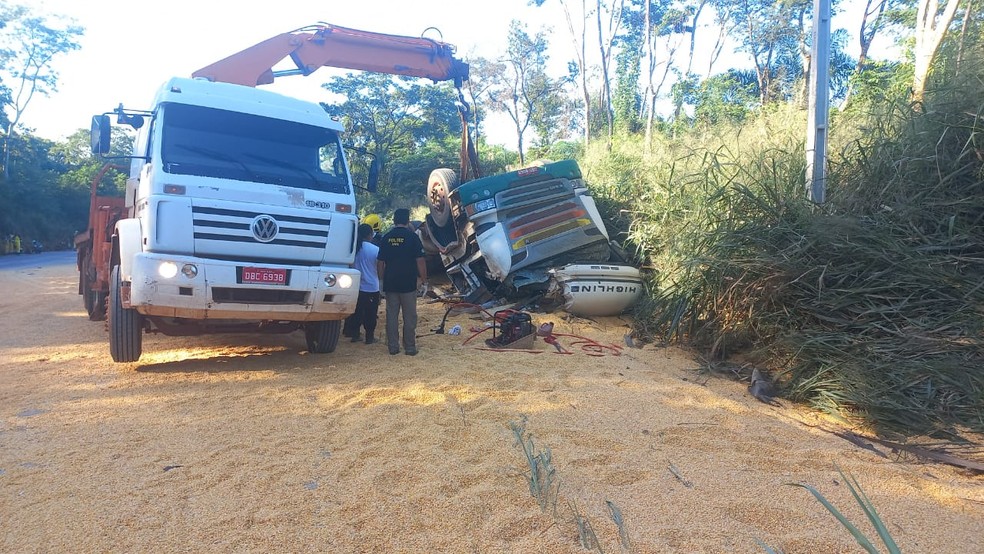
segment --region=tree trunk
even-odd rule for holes
[[[964,55],[964,46],[967,33],[969,19],[973,10],[973,0],[967,0],[967,6],[964,14],[958,46],[955,72],[959,75]]]
[[[596,0],[596,16],[598,31],[599,46],[601,57],[602,79],[602,107],[605,111],[608,136],[608,148],[611,148],[614,130],[614,117],[612,107],[612,99],[609,75],[609,68],[613,43],[620,27],[624,4],[624,0],[617,0],[618,6],[613,6],[609,16],[608,28],[609,34],[606,38],[603,32],[601,16],[603,0]]]
[[[580,41],[578,38],[568,4],[566,0],[561,0],[561,4],[564,10],[565,16],[576,54],[578,55],[577,61],[584,104],[583,108],[584,126],[583,140],[586,147],[590,139],[590,117],[591,113],[590,102],[590,92],[587,81],[586,72],[586,27],[587,25],[586,0],[581,0],[581,24]]]
[[[11,122],[7,127],[3,142],[3,152],[4,156],[3,169],[3,176],[5,181],[9,180],[10,147],[11,136],[13,131],[13,123]]]
[[[719,57],[723,49],[725,43],[728,37],[728,29],[726,24],[723,20],[720,26],[718,35],[709,57],[705,79],[712,77],[713,66]]]
[[[940,4],[938,0],[920,0],[917,9],[917,13],[915,33],[914,70],[912,92],[912,99],[917,102],[922,102],[933,61],[941,43],[953,19],[959,4],[959,0],[944,0],[946,3],[943,13],[937,18]]]
[[[518,98],[514,96],[513,101],[513,119],[516,127],[517,137],[517,149],[519,156],[520,165],[525,166],[524,139],[525,129],[523,125],[520,124],[520,115]]]
[[[811,46],[807,38],[810,33],[806,28],[806,10],[804,9],[797,14],[799,48],[803,70],[803,84],[801,89],[802,105],[803,109],[807,107],[810,90],[809,74],[810,75],[812,61]],[[814,21],[811,25],[816,26],[817,22]]]
[[[601,74],[602,82],[600,108],[604,110],[607,128],[608,148],[611,148],[613,129],[609,79],[607,66],[608,60],[604,43],[604,37],[601,18],[602,4],[602,0],[596,0],[596,17],[602,75]]]
[[[841,106],[842,111],[848,107],[854,88],[854,80],[863,72],[867,59],[867,55],[874,37],[881,26],[881,16],[885,9],[887,0],[867,0],[859,32],[859,36],[860,52],[854,73],[849,81],[844,100]],[[872,2],[877,2],[873,8]]]
[[[645,54],[647,73],[646,85],[643,96],[645,100],[642,107],[647,110],[644,140],[644,147],[647,154],[651,151],[652,137],[652,131],[654,116],[655,95],[653,89],[652,74],[655,55],[653,51],[651,21],[649,1],[647,0],[644,7],[645,12],[644,17],[644,30]]]

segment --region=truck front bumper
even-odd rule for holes
[[[319,266],[313,267],[263,263],[251,263],[195,258],[153,253],[141,253],[134,257],[130,277],[130,307],[145,315],[203,320],[210,319],[304,321],[336,320],[345,318],[354,311],[358,296],[360,272],[346,266]],[[243,280],[244,268],[273,270],[286,273],[285,284],[251,284]]]

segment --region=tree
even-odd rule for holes
[[[505,65],[482,57],[469,58],[469,78],[467,82],[467,88],[471,105],[472,122],[476,142],[480,141],[482,136],[484,117],[483,118],[484,106],[492,103],[490,93],[505,71]]]
[[[8,47],[2,54],[3,58],[0,64],[4,74],[4,80],[14,84],[3,106],[7,118],[3,140],[4,164],[4,178],[10,177],[11,144],[19,122],[35,94],[47,95],[57,89],[58,74],[52,67],[52,62],[55,57],[79,48],[78,39],[85,30],[70,20],[66,21],[62,18],[30,15],[26,8],[5,6],[1,16],[4,22],[2,38]]]
[[[947,31],[954,19],[960,0],[918,0],[915,27],[915,39],[912,96],[915,101],[921,102],[925,93],[926,83],[932,67],[932,63]]]
[[[731,14],[736,8],[734,3],[723,0],[709,0],[715,15],[715,24],[718,30],[714,45],[710,49],[710,53],[705,78],[710,78],[713,74],[713,68],[723,50],[725,44],[728,39],[735,30],[737,24]]]
[[[561,94],[564,81],[550,78],[543,69],[548,61],[546,32],[541,31],[532,37],[526,32],[525,25],[514,19],[510,24],[509,39],[506,55],[502,62],[506,69],[490,92],[494,110],[506,113],[513,122],[517,137],[517,146],[521,164],[525,162],[525,136],[530,127],[545,129],[550,128],[562,114],[563,104],[556,97]]]
[[[859,35],[859,41],[860,51],[853,74],[842,103],[842,109],[846,109],[849,104],[853,89],[853,84],[864,70],[868,61],[868,54],[872,43],[879,30],[883,28],[885,21],[883,15],[889,0],[866,0],[866,5],[863,12]]]
[[[609,147],[610,147],[614,129],[611,86],[610,85],[610,69],[613,46],[622,24],[625,0],[612,0],[612,6],[608,6],[601,0],[596,0],[596,6],[595,10],[601,65],[602,91],[602,107],[605,111]]]
[[[961,30],[958,41],[957,48],[955,66],[955,72],[959,75],[965,52],[965,47],[968,36],[968,31],[974,10],[974,0],[966,0],[967,6],[964,12],[964,16],[961,25]]]
[[[570,72],[579,79],[581,89],[584,127],[583,132],[584,145],[588,144],[591,134],[590,128],[591,116],[591,94],[588,82],[588,70],[586,52],[587,36],[586,38],[587,21],[591,14],[587,7],[587,0],[581,0],[576,24],[574,15],[571,10],[570,4],[576,3],[575,0],[559,0],[565,14],[565,18],[572,41],[576,57],[574,64],[575,71]],[[530,0],[530,5],[542,6],[547,0]]]
[[[736,30],[740,33],[740,49],[751,55],[758,83],[760,103],[764,105],[780,96],[776,80],[779,67],[776,61],[780,58],[787,63],[801,55],[796,49],[800,43],[798,26],[803,10],[810,5],[810,0],[791,0],[787,2],[775,2],[771,0],[715,0],[714,5],[721,13],[727,13]]]
[[[613,98],[613,109],[617,128],[624,131],[633,132],[638,129],[640,120],[645,111],[638,86],[641,75],[641,66],[640,62],[644,39],[643,26],[644,17],[642,11],[645,6],[638,6],[638,0],[633,0],[625,11],[624,19],[625,23],[623,32],[616,40],[617,52],[615,56],[616,70]]]
[[[694,117],[697,124],[706,127],[723,123],[741,123],[747,116],[757,93],[757,78],[753,71],[730,70],[726,72],[704,80],[697,89],[691,91],[689,100],[694,106]]]
[[[109,162],[120,165],[127,165],[127,159],[106,159],[92,154],[91,150],[89,129],[80,128],[61,142],[54,144],[47,155],[52,162],[65,168],[58,178],[58,185],[60,189],[68,191],[81,191],[86,198],[89,193],[92,179],[99,171],[105,163]],[[133,139],[135,133],[126,126],[112,126],[111,131],[110,151],[108,157],[126,157],[131,153]],[[99,186],[100,195],[122,195],[125,185],[126,176],[124,172],[111,172],[106,174]],[[86,208],[89,203],[84,202]]]
[[[365,150],[385,164],[379,187],[380,197],[395,201],[415,191],[412,187],[426,181],[427,173],[397,176],[387,161],[409,157],[433,141],[439,143],[459,134],[461,123],[455,103],[458,96],[450,84],[419,84],[415,79],[375,73],[361,72],[333,78],[323,85],[326,90],[341,97],[338,103],[323,102],[322,106],[328,113],[341,119],[346,129],[344,144]]]
[[[648,8],[644,15],[645,39],[645,78],[646,117],[645,142],[647,148],[651,145],[656,103],[672,72],[685,81],[691,79],[691,71],[694,52],[697,21],[706,2],[701,1],[696,8],[666,3],[658,3],[646,2]],[[677,52],[688,34],[690,39],[690,48],[686,69],[682,72],[674,68]],[[679,116],[680,104],[676,104],[674,117]],[[664,56],[658,56],[656,52],[666,52]]]

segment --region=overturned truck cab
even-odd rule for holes
[[[478,179],[459,185],[455,173],[448,169],[436,169],[428,179],[427,190],[430,212],[418,230],[427,251],[439,255],[450,280],[467,302],[480,303],[496,297],[511,298],[537,296],[563,304],[564,309],[575,315],[613,315],[623,312],[641,297],[643,286],[639,270],[628,264],[618,247],[612,241],[575,160],[563,160]]]

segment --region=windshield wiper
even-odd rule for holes
[[[227,153],[210,149],[196,145],[190,145],[181,143],[177,143],[173,146],[184,150],[200,154],[239,165],[251,178],[257,178],[261,176],[249,167],[240,159]]]
[[[316,188],[320,185],[319,181],[315,175],[306,169],[300,166],[272,158],[252,153],[246,153],[245,155],[254,159],[265,162],[269,164],[303,173],[309,177]]]

